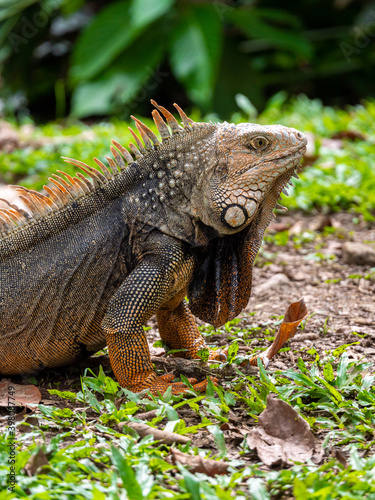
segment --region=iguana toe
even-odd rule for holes
[[[219,351],[210,350],[209,359],[211,360],[226,361],[227,359],[228,350],[227,349],[223,349],[225,350]]]
[[[150,390],[151,394],[155,395],[164,394],[170,385],[172,388],[172,394],[175,395],[181,394],[189,390],[189,387],[182,382],[178,382],[172,383],[171,381],[175,378],[173,374],[167,374],[165,375],[152,377],[152,381],[149,376],[145,382],[134,385],[128,388],[134,392],[139,392],[146,389]],[[196,392],[203,392],[206,390],[208,382],[207,380],[197,383],[197,379],[193,378],[189,378],[188,381],[193,387]],[[209,377],[216,386],[217,383],[217,378]]]

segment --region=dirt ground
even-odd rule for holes
[[[286,246],[281,248],[269,243],[264,243],[263,252],[273,252],[272,264],[255,267],[253,282],[255,286],[246,311],[257,311],[251,319],[259,326],[269,321],[270,316],[283,314],[290,303],[298,300],[303,297],[311,316],[306,323],[304,331],[299,330],[292,342],[302,347],[314,346],[319,353],[329,350],[333,350],[343,344],[359,342],[347,349],[348,356],[355,359],[362,358],[366,361],[375,363],[375,278],[369,277],[372,268],[368,265],[345,264],[342,257],[342,246],[347,241],[360,242],[370,246],[375,243],[375,224],[368,224],[364,222],[353,224],[353,214],[334,214],[325,220],[320,216],[321,223],[331,223],[335,229],[333,235],[325,236],[321,233],[310,243],[304,244],[298,249],[290,239]],[[270,228],[271,232],[285,225],[290,227],[290,232],[302,230],[316,223],[317,218],[312,217],[304,218],[298,215],[280,218]],[[282,285],[269,288],[265,284],[278,273],[284,274],[289,280],[280,280]],[[286,354],[277,357],[273,365],[284,364],[293,365],[295,360]],[[311,257],[315,253],[322,254],[323,260],[317,261]],[[258,265],[262,263],[262,257],[258,260]],[[352,332],[360,333],[360,337]],[[325,255],[329,260],[324,260]]]

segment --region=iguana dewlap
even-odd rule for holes
[[[154,109],[153,118],[161,136],[161,141],[142,123],[135,119],[140,138],[132,131],[136,144],[129,144],[130,152],[114,141],[107,167],[95,158],[99,170],[75,160],[65,159],[83,170],[74,177],[64,173],[51,179],[51,184],[45,187],[48,196],[19,187],[20,196],[28,208],[28,212],[11,205],[0,213],[0,374],[7,375],[34,373],[45,367],[60,367],[92,354],[107,345],[112,368],[120,384],[136,392],[148,388],[154,393],[166,391],[174,376],[158,377],[153,370],[143,324],[156,313],[160,336],[171,349],[184,349],[181,355],[194,359],[205,344],[195,324],[194,315],[218,327],[237,316],[246,305],[251,291],[252,265],[281,192],[297,169],[306,144],[305,136],[296,130],[278,125],[262,126],[255,124],[195,123],[176,105],[183,124],[183,128],[167,110],[153,102],[168,122]],[[185,388],[182,384],[171,384],[175,394]],[[196,388],[205,388],[205,381]]]

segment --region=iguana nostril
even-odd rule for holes
[[[300,132],[297,132],[296,135],[297,138],[301,140],[304,139],[305,135]]]

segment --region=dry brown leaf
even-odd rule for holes
[[[33,385],[23,385],[15,384],[10,381],[6,379],[0,380],[0,406],[4,407],[13,406],[23,406],[33,408],[41,401],[42,397],[40,392],[38,388]]]
[[[47,457],[41,447],[36,454],[32,455],[25,466],[25,468],[26,472],[29,477],[34,476],[40,467],[44,466],[49,464]]]
[[[357,131],[353,130],[343,130],[336,133],[332,136],[332,139],[343,139],[356,140],[358,139],[363,141],[367,138],[361,133]]]
[[[319,464],[323,457],[323,450],[321,444],[311,433],[309,424],[286,402],[274,398],[270,395],[267,396],[267,408],[259,415],[259,427],[253,428],[248,435],[246,439],[248,444],[251,449],[256,449],[258,455],[261,461],[269,467],[281,464],[291,464],[294,462],[306,463],[309,459]]]
[[[257,359],[258,357],[262,359],[265,366],[267,367],[270,359],[275,356],[286,342],[295,335],[298,326],[308,313],[303,297],[300,301],[290,304],[285,314],[284,319],[279,328],[279,330],[272,344],[268,349],[249,361],[250,365],[257,366]]]
[[[173,464],[177,464],[175,463],[178,462],[184,466],[189,468],[190,471],[194,473],[198,472],[200,473],[204,473],[209,476],[213,477],[217,475],[222,475],[228,473],[228,464],[222,461],[218,461],[210,459],[206,459],[199,456],[192,456],[173,448],[170,449],[171,455],[168,461]]]
[[[192,440],[185,436],[176,433],[164,431],[154,428],[146,424],[139,422],[135,422],[129,421],[127,422],[120,422],[117,427],[121,433],[124,427],[129,427],[133,429],[138,433],[140,437],[152,434],[156,441],[157,440],[167,444],[179,443],[186,444]]]
[[[29,416],[24,419],[24,420],[16,429],[20,432],[30,432],[32,426],[33,427],[39,427],[39,420],[37,417],[33,416]]]
[[[134,416],[138,419],[146,421],[150,421],[151,420],[157,416],[157,410],[150,410],[150,411],[142,413],[137,414]]]

